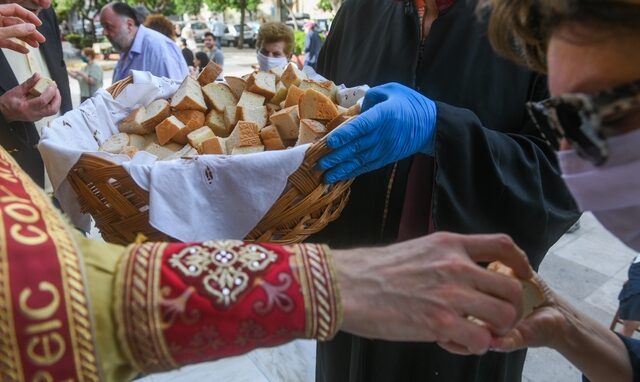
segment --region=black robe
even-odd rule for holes
[[[526,251],[533,266],[537,268],[549,248],[579,218],[579,213],[558,172],[554,153],[538,135],[525,109],[526,101],[543,99],[547,96],[546,79],[494,54],[486,37],[486,24],[477,20],[472,2],[458,0],[435,21],[425,42],[421,47],[418,17],[412,1],[380,0],[347,0],[337,14],[318,61],[318,72],[339,84],[350,86],[361,84],[377,85],[393,81],[407,85],[436,101],[438,110],[434,177],[431,202],[431,225],[435,230],[463,233],[507,233]],[[465,357],[449,354],[435,344],[376,341],[340,333],[332,342],[319,343],[317,355],[317,376],[319,381],[489,381],[520,381],[525,352],[521,351],[507,355],[491,353],[481,357]],[[309,241],[329,243],[334,248],[387,244],[396,240],[412,157],[399,162],[394,173],[392,166],[361,176],[353,183],[351,198],[341,217]]]
[[[11,154],[24,171],[40,186],[44,188],[44,165],[40,154],[36,147],[40,138],[34,123],[28,122],[8,122],[0,113],[0,145]],[[58,23],[53,7],[40,11],[38,16],[43,24],[36,29],[46,38],[46,42],[40,45],[40,50],[43,54],[44,59],[51,75],[51,79],[55,81],[61,96],[61,104],[60,111],[61,115],[72,109],[72,103],[68,76],[62,50],[61,39]],[[4,54],[0,50],[0,96],[18,85],[17,80]]]

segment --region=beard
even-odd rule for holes
[[[116,35],[112,37],[108,37],[108,39],[112,45],[114,49],[118,52],[122,52],[127,50],[130,48],[132,40],[129,36],[127,31],[125,27],[122,27]]]

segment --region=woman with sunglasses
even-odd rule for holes
[[[486,0],[484,4],[493,7],[490,22],[490,36],[495,47],[509,56],[548,74],[549,87],[553,98],[528,106],[542,132],[556,150],[565,182],[582,210],[591,211],[604,226],[632,249],[640,252],[640,0],[593,1],[583,0],[530,0],[526,1]],[[545,346],[554,348],[580,369],[592,381],[640,381],[640,341],[617,335],[580,312],[547,288],[548,303],[521,322],[510,334],[493,342],[493,349],[505,352],[523,348]]]

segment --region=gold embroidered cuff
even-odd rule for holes
[[[163,334],[160,307],[160,282],[162,258],[167,243],[146,243],[141,245],[133,245],[128,248],[119,265],[115,282],[116,294],[114,311],[116,319],[118,338],[125,354],[135,368],[145,373],[149,373],[173,369],[178,367],[170,352]]]
[[[327,246],[312,244],[301,244],[296,246],[297,264],[302,265],[297,269],[305,305],[305,337],[317,339],[321,341],[331,340],[341,326],[343,315],[336,273],[333,263],[333,259]]]

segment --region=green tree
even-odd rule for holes
[[[344,0],[320,0],[317,6],[320,10],[332,12],[337,12],[337,11],[342,4]]]
[[[149,10],[151,14],[162,14],[166,16],[172,15],[177,12],[176,8],[178,3],[182,1],[164,0],[127,0],[128,4],[133,6],[136,5],[143,5]],[[199,7],[198,10],[194,13],[199,13]],[[202,5],[202,1],[200,1],[200,6]]]
[[[87,31],[85,27],[85,22],[88,21],[90,26],[92,25],[90,32],[91,36],[95,38],[95,28],[93,28],[93,17],[99,12],[101,8],[109,2],[109,0],[54,0],[53,5],[60,17],[68,19],[71,12],[75,12],[80,17],[82,25],[83,35],[87,35]]]
[[[207,5],[211,10],[219,12],[224,11],[227,9],[234,9],[240,11],[240,22],[239,39],[238,48],[243,50],[244,44],[244,36],[245,16],[247,11],[252,12],[257,12],[257,7],[261,2],[261,0],[204,0]]]

